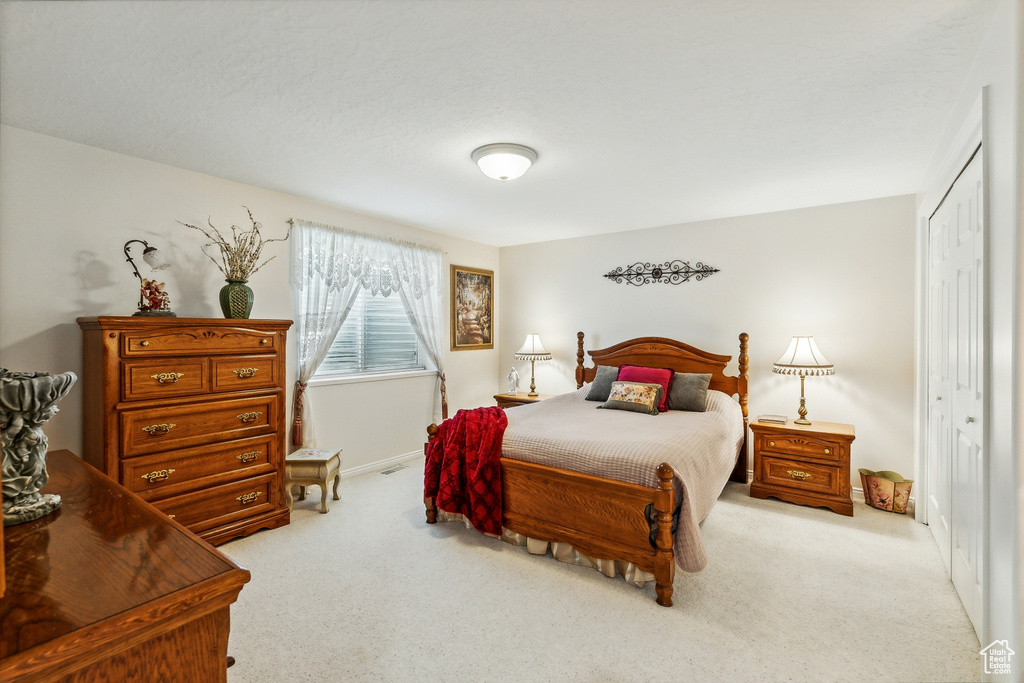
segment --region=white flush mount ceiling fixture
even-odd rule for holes
[[[503,181],[516,179],[522,176],[538,158],[537,152],[528,147],[510,143],[496,143],[479,147],[472,152],[471,158],[480,168],[482,172],[490,178]]]

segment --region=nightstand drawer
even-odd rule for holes
[[[837,442],[806,435],[782,434],[768,434],[757,437],[762,440],[760,450],[766,453],[774,453],[789,457],[804,456],[816,459],[840,462],[840,446]]]
[[[760,479],[765,485],[774,486],[781,486],[797,489],[804,491],[836,495],[840,495],[840,480],[838,468],[825,465],[820,465],[774,457],[769,455],[761,455],[761,475]]]

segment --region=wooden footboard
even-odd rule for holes
[[[675,569],[672,531],[673,512],[676,506],[672,468],[665,462],[657,470],[659,487],[653,488],[502,457],[501,461],[502,475],[503,526],[511,531],[542,541],[568,543],[584,554],[592,557],[633,562],[638,568],[654,574],[658,604],[671,607]],[[653,505],[659,522],[655,548],[650,543],[651,528],[646,516],[647,505]],[[431,498],[425,498],[427,523],[436,523],[436,508]]]

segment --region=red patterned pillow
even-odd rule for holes
[[[674,370],[666,368],[653,368],[631,365],[620,365],[617,381],[622,381],[660,384],[663,388],[658,407],[659,413],[668,411],[667,399],[670,385],[675,374]]]

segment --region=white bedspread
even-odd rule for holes
[[[677,501],[682,503],[674,546],[676,563],[683,571],[696,572],[704,568],[707,558],[699,524],[708,514],[724,487],[735,464],[743,436],[742,410],[734,399],[718,391],[708,391],[708,408],[706,412],[670,411],[655,416],[616,410],[596,409],[600,402],[584,400],[590,385],[586,385],[581,390],[506,410],[508,425],[503,438],[502,456],[652,487],[657,485],[656,468],[665,461],[675,470]]]

